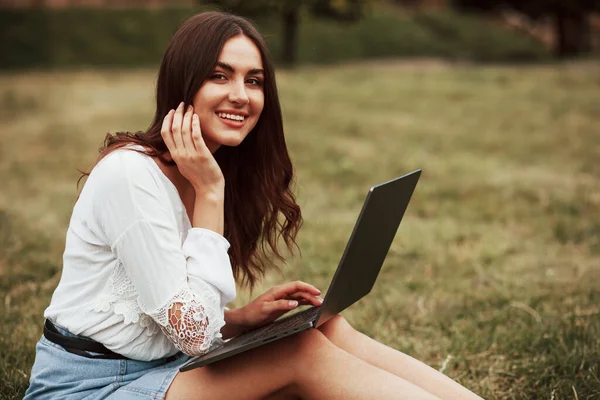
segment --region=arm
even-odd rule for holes
[[[173,297],[156,312],[148,313],[160,324],[163,331],[180,350],[187,354],[194,355],[200,355],[206,353],[211,347],[215,341],[221,339],[220,329],[225,325],[224,314],[224,308],[225,304],[235,299],[235,283],[228,253],[229,244],[226,239],[213,231],[202,228],[191,228],[182,248],[183,253],[187,261],[187,283],[179,294]]]
[[[173,299],[168,307],[167,320],[161,324],[164,331],[181,350],[188,354],[201,354],[210,349],[212,339],[221,337],[220,329],[225,325],[223,308],[225,303],[235,298],[235,285],[227,251],[230,245],[222,236],[224,228],[224,179],[219,167],[211,153],[206,147],[201,135],[198,116],[193,113],[190,105],[185,113],[182,102],[177,110],[170,111],[164,119],[161,134],[180,173],[187,179],[194,189],[195,198],[192,227],[212,231],[222,237],[222,241],[215,241],[215,248],[224,250],[214,258],[221,258],[224,262],[213,265],[205,263],[200,267],[192,265],[188,270],[188,279],[189,285],[195,295],[200,297],[203,302],[199,302],[194,299]],[[224,288],[221,298],[214,292],[214,288]],[[219,264],[225,264],[225,258],[228,267],[219,269]],[[193,253],[196,249],[188,247],[188,253]],[[227,297],[227,286],[233,294]],[[225,241],[226,247],[219,246]]]
[[[232,322],[227,329],[223,328],[219,334],[222,325],[228,323],[227,310],[224,317],[220,315],[220,299],[206,282],[191,277],[187,279],[195,294],[201,296],[202,302],[195,301],[190,297],[187,302],[174,302],[168,311],[168,325],[163,325],[163,331],[167,334],[180,350],[187,354],[199,355],[210,349],[213,339],[221,337],[227,338],[237,335],[238,329],[232,330]],[[222,236],[223,230],[223,196],[218,193],[210,195],[203,194],[197,195],[195,199],[192,226],[196,228],[208,229]],[[180,339],[184,337],[189,337],[185,340]]]
[[[95,213],[105,237],[117,259],[121,262],[136,291],[136,300],[143,312],[152,317],[176,347],[188,354],[197,355],[205,353],[221,336],[220,331],[225,322],[223,316],[224,305],[235,298],[235,283],[228,254],[229,242],[214,230],[197,227],[190,228],[183,244],[169,197],[148,158],[132,151],[123,150],[108,156],[92,172],[86,186],[88,190],[93,190]]]

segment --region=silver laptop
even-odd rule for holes
[[[222,347],[215,349],[204,355],[192,358],[180,368],[181,372],[207,365],[268,343],[305,330],[318,327],[334,316],[347,308],[370,292],[378,275],[421,174],[421,169],[403,176],[370,188],[354,228],[328,290],[322,305],[317,307],[311,307],[290,316],[285,316],[271,323],[227,341]]]

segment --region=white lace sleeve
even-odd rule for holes
[[[222,343],[220,330],[225,324],[220,304],[220,294],[208,284],[204,284],[203,290],[192,292],[187,286],[155,312],[149,314],[160,326],[162,331],[166,334],[179,350],[189,355],[201,355],[206,353],[215,345]]]
[[[157,224],[140,219],[122,234],[115,247],[138,295],[137,301],[141,310],[152,318],[160,327],[162,331],[178,349],[189,355],[201,355],[212,349],[214,345],[222,343],[220,330],[224,325],[224,306],[235,298],[236,289],[229,257],[227,251],[229,244],[226,239],[214,232],[198,228],[191,228],[182,247],[178,247],[178,237],[171,243],[166,239],[169,235],[159,229]]]

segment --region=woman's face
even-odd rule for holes
[[[236,146],[240,144],[257,123],[264,106],[264,94],[263,89],[264,77],[261,53],[255,44],[245,36],[239,35],[229,39],[224,45],[213,74],[203,84],[196,94],[193,100],[194,112],[198,114],[203,138],[211,152],[215,151],[221,146]]]

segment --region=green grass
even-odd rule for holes
[[[299,238],[303,257],[290,260],[282,275],[270,275],[256,292],[285,281],[301,278],[325,290],[347,240],[368,186],[422,167],[422,178],[373,292],[343,314],[356,328],[435,367],[484,397],[492,399],[600,399],[600,111],[600,66],[589,63],[523,67],[452,65],[435,62],[400,63],[389,61],[334,67],[312,67],[278,74],[288,143],[297,169],[299,199],[306,221]],[[19,399],[25,390],[42,324],[42,314],[59,279],[65,234],[76,193],[77,168],[89,167],[106,131],[143,129],[150,123],[155,70],[96,71],[0,75],[0,278],[0,360],[1,398]],[[242,305],[250,296],[242,292],[235,304]]]

